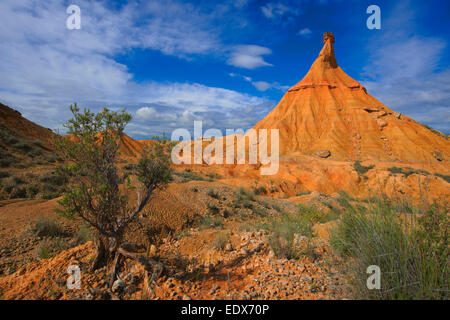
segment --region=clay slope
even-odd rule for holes
[[[23,117],[20,112],[0,103],[0,126],[15,134],[31,140],[38,139],[44,142],[48,142],[50,137],[51,137],[55,134],[50,130],[52,129],[45,128]]]
[[[323,49],[305,77],[288,91],[274,109],[262,120],[255,125],[254,129],[279,129],[280,141],[280,152],[285,155],[314,154],[325,150],[331,152],[322,152],[320,156],[344,160],[385,160],[408,161],[437,161],[448,160],[450,153],[450,141],[447,136],[429,129],[410,118],[389,109],[368,93],[364,87],[345,73],[337,64],[333,49],[334,37],[331,33],[325,33]]]

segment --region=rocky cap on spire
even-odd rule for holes
[[[333,36],[332,32],[325,32],[323,35],[323,40],[324,44],[327,40],[331,40],[331,43],[334,43],[335,41],[334,34]]]
[[[297,91],[304,88],[322,86],[327,86],[331,88],[340,87],[347,87],[351,88],[362,87],[358,82],[349,76],[339,67],[334,54],[334,46],[335,38],[332,32],[325,32],[323,35],[323,41],[324,45],[317,58],[304,78],[288,91]]]

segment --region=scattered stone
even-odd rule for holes
[[[155,256],[157,254],[157,250],[158,251],[156,246],[152,244],[150,247],[149,253],[151,256]]]
[[[247,255],[249,253],[247,249],[243,248],[240,250],[240,254],[243,255]]]
[[[114,292],[118,292],[124,289],[126,286],[125,282],[119,279],[118,279],[113,283],[112,290]]]
[[[315,155],[321,158],[328,158],[331,154],[332,153],[328,150],[319,150],[313,153],[315,154]]]
[[[437,151],[433,151],[432,154],[436,159],[436,160],[441,161],[443,161],[443,156],[441,152]]]

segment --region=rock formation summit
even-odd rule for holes
[[[279,129],[280,143],[280,154],[287,156],[312,155],[318,157],[345,160],[421,161],[447,161],[450,155],[450,141],[447,136],[424,126],[410,118],[388,108],[368,93],[362,85],[344,72],[337,64],[333,46],[335,39],[332,33],[326,32],[324,36],[324,45],[319,55],[304,78],[294,86],[288,90],[276,107],[262,120],[255,125],[254,129]]]

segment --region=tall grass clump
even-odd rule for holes
[[[269,231],[268,242],[276,256],[280,258],[295,259],[299,259],[304,254],[304,250],[299,245],[299,238],[302,236],[309,238],[311,238],[313,234],[313,222],[303,216],[300,211],[292,214],[288,214],[283,212],[279,215],[275,216],[270,216],[257,228]]]
[[[332,232],[330,241],[335,251],[347,260],[345,269],[354,290],[355,298],[364,299],[449,299],[448,246],[448,206],[436,204],[422,208],[415,208],[414,213],[399,212],[399,204],[386,198],[379,198],[364,205],[345,202],[340,222]],[[369,290],[365,282],[369,276],[366,272],[370,265],[379,266],[381,271],[381,288]]]

